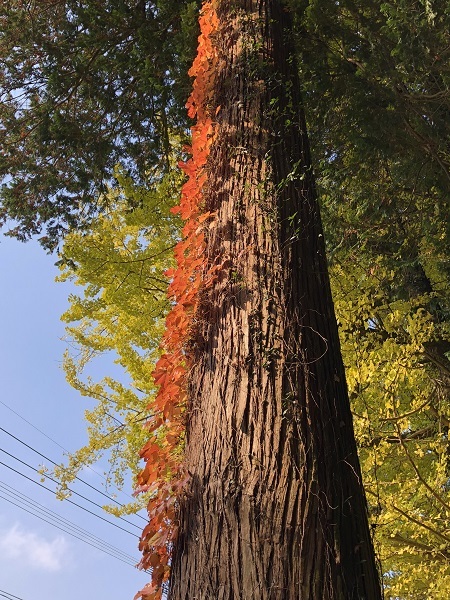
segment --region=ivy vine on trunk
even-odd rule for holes
[[[196,91],[191,99],[202,132],[202,124],[214,122],[207,135],[209,142],[197,180],[202,180],[201,201],[207,224],[202,226],[203,281],[190,313],[191,321],[185,346],[186,442],[184,465],[190,479],[179,499],[178,534],[173,548],[169,598],[173,600],[220,600],[379,599],[381,594],[370,534],[326,264],[323,236],[312,171],[297,68],[291,42],[291,25],[288,12],[279,0],[243,0],[205,5],[205,12],[214,12],[214,24],[200,40],[199,51],[210,58],[196,74]],[[142,596],[156,599],[161,592],[153,585]],[[198,273],[198,246],[192,274],[190,286]]]

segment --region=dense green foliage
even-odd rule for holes
[[[137,183],[151,184],[156,171],[169,167],[169,131],[186,128],[184,105],[189,89],[188,71],[195,47],[197,3],[187,0],[175,3],[170,0],[158,3],[132,0],[87,1],[71,0],[13,0],[1,4],[0,13],[0,172],[1,188],[0,221],[12,224],[12,234],[23,240],[42,232],[41,243],[51,250],[68,229],[85,226],[102,207],[96,199],[113,181],[113,168],[119,161]]]
[[[159,354],[158,346],[168,305],[164,272],[173,263],[173,247],[179,235],[178,218],[168,212],[176,202],[182,177],[176,169],[171,169],[151,191],[135,185],[129,177],[117,172],[118,187],[109,191],[99,200],[105,202],[104,210],[86,232],[74,231],[66,237],[60,262],[60,281],[70,280],[82,287],[82,295],[70,295],[70,307],[62,318],[68,325],[67,332],[71,342],[71,352],[65,352],[64,365],[68,382],[83,395],[96,400],[95,409],[86,412],[88,427],[89,443],[71,456],[67,467],[55,471],[63,484],[72,480],[82,466],[97,461],[101,455],[108,453],[111,465],[109,476],[116,485],[122,486],[124,472],[131,471],[135,476],[139,470],[139,451],[147,440],[148,435],[145,429],[155,388],[151,374]],[[107,376],[101,381],[94,381],[85,372],[98,357],[106,354],[119,365],[122,375],[117,378]],[[130,202],[141,207],[130,212]]]
[[[370,512],[388,589],[392,597],[444,600],[450,584],[450,430],[450,280],[450,209],[450,69],[450,10],[446,2],[410,1],[359,3],[345,0],[336,5],[310,2],[304,23],[308,43],[301,42],[303,80],[324,219],[335,299]]]

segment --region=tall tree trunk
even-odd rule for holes
[[[239,0],[218,4],[220,31],[212,38],[220,59],[208,111],[218,123],[207,165],[208,181],[203,192],[206,211],[218,211],[206,237],[206,258],[210,265],[223,264],[214,286],[204,290],[196,317],[196,330],[190,351],[192,366],[189,376],[186,465],[191,477],[190,488],[180,506],[180,531],[173,555],[170,600],[278,600],[380,599],[381,593],[373,552],[325,258],[324,245],[296,69],[291,46],[292,29],[288,13],[278,0]]]

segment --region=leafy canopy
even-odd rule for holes
[[[449,49],[450,11],[447,3],[404,0],[380,3],[343,0],[338,3],[309,2],[301,26],[309,43],[299,44],[307,110],[326,235],[334,295],[369,507],[387,591],[391,598],[425,598],[442,600],[448,596],[450,571],[450,470],[449,466],[450,384],[450,265],[449,261],[450,135]]]
[[[69,229],[86,226],[92,217],[104,208],[96,199],[114,182],[113,169],[119,161],[136,183],[152,184],[156,172],[170,167],[169,131],[182,131],[187,127],[184,105],[189,89],[188,69],[194,52],[197,4],[189,0],[153,2],[130,0],[31,0],[11,0],[0,7],[0,145],[2,149],[0,157],[0,223],[11,222],[11,234],[24,241],[34,234],[42,234],[40,241],[48,249],[52,249]]]
[[[173,247],[179,236],[178,219],[168,211],[176,202],[182,175],[172,168],[151,191],[135,185],[133,181],[122,173],[116,171],[117,187],[108,191],[100,201],[104,203],[102,213],[93,222],[88,232],[73,231],[66,237],[60,259],[61,281],[69,279],[82,287],[82,294],[70,296],[70,307],[62,318],[68,325],[67,330],[74,352],[65,354],[64,366],[69,383],[83,395],[96,399],[95,409],[85,412],[88,424],[89,444],[71,455],[68,467],[58,469],[57,474],[64,485],[72,480],[83,465],[94,463],[103,453],[108,453],[111,464],[110,475],[118,486],[122,485],[124,472],[130,470],[135,476],[139,470],[139,451],[148,439],[144,424],[151,416],[150,406],[156,390],[151,375],[159,353],[158,345],[169,305],[166,295],[167,284],[164,271],[173,264]],[[89,363],[104,354],[114,357],[124,375],[115,378],[108,376],[98,383],[83,373],[89,369]],[[129,203],[141,208],[129,211]]]

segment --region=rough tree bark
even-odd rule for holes
[[[170,600],[278,600],[380,599],[381,591],[372,546],[328,276],[322,232],[299,89],[298,73],[292,53],[290,16],[278,0],[238,0],[218,3],[220,30],[213,40],[221,58],[215,81],[215,98],[209,110],[218,124],[207,166],[208,182],[203,193],[206,211],[217,211],[217,216],[207,235],[207,259],[210,265],[224,263],[214,287],[203,291],[192,347],[187,430],[186,465],[191,477],[190,488],[180,507],[180,531],[173,555]]]

